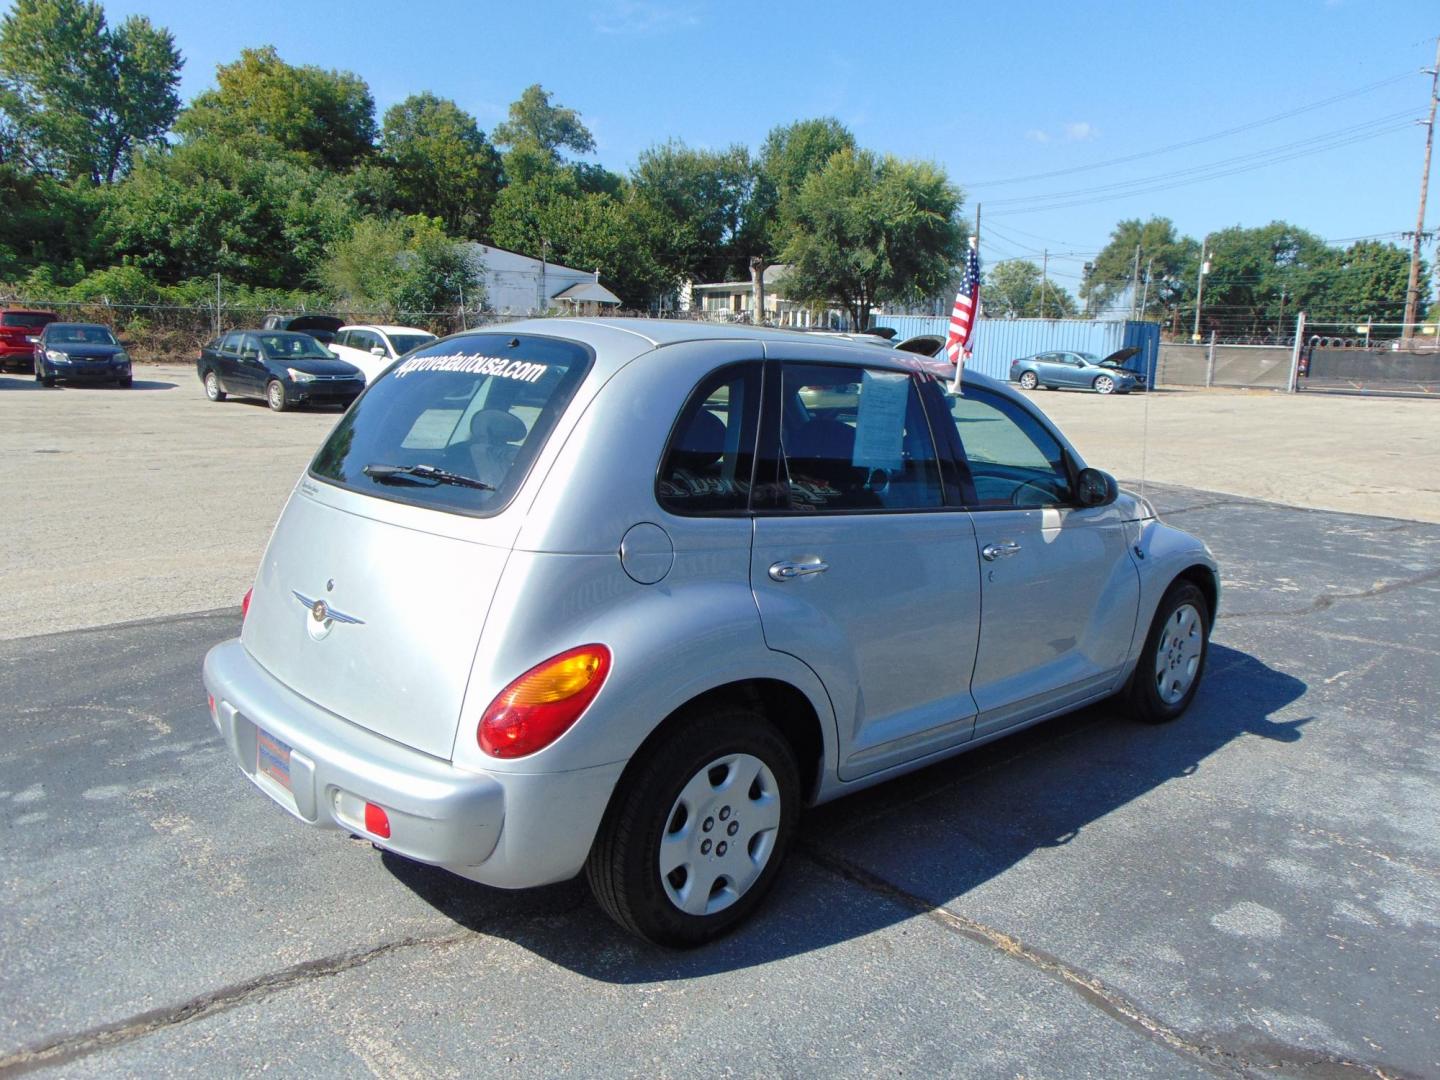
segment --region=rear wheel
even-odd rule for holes
[[[1031,371],[1026,371],[1020,377],[1019,384],[1023,389],[1032,390],[1036,388],[1038,381],[1037,375]]]
[[[1192,582],[1181,580],[1171,585],[1160,604],[1128,689],[1128,703],[1135,718],[1148,723],[1162,723],[1176,719],[1188,708],[1198,689],[1208,651],[1209,609],[1205,596]]]
[[[619,925],[656,944],[692,948],[729,931],[757,908],[773,883],[786,854],[796,824],[800,794],[798,772],[793,753],[784,738],[754,710],[739,705],[718,705],[679,719],[668,735],[630,769],[613,799],[587,863],[587,878],[600,905]]]
[[[221,387],[217,374],[212,370],[206,372],[203,383],[207,398],[213,402],[223,402],[227,395]]]
[[[273,379],[267,384],[266,397],[267,403],[272,410],[278,412],[286,411],[291,405],[284,385],[278,380]]]
[[[1107,395],[1113,393],[1115,389],[1115,383],[1112,377],[1105,375],[1101,375],[1096,377],[1093,383],[1094,390],[1098,393]]]

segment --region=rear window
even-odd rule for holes
[[[502,510],[514,494],[593,361],[593,353],[575,342],[529,335],[477,334],[444,340],[409,356],[371,384],[338,424],[311,464],[311,475],[372,496],[471,515],[490,516]]]
[[[0,325],[10,327],[41,328],[56,320],[56,315],[47,313],[13,312],[0,313]]]

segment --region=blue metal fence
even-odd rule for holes
[[[999,379],[1008,379],[1011,360],[1046,351],[1065,349],[1093,353],[1102,357],[1129,346],[1139,347],[1141,352],[1126,363],[1127,367],[1146,373],[1148,385],[1154,385],[1161,329],[1157,323],[1136,321],[1102,321],[1075,319],[1025,319],[1005,320],[980,318],[972,337],[974,353],[968,367]],[[876,326],[896,329],[896,341],[922,334],[945,335],[948,327],[948,317],[882,316],[873,319]]]

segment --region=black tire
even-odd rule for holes
[[[202,380],[207,398],[213,402],[222,402],[226,400],[226,392],[222,389],[217,373],[213,369],[207,371]]]
[[[1178,580],[1170,586],[1160,603],[1134,672],[1125,692],[1126,702],[1134,718],[1142,722],[1155,724],[1173,721],[1183,714],[1192,702],[1201,682],[1208,653],[1208,642],[1211,626],[1209,606],[1204,593],[1190,581]],[[1177,616],[1188,606],[1197,616],[1195,630],[1198,642],[1198,660],[1188,686],[1178,698],[1169,700],[1161,692],[1162,677],[1157,670],[1161,647],[1172,649],[1172,655],[1186,653],[1186,646],[1173,644]]]
[[[1022,373],[1018,381],[1020,386],[1027,390],[1032,390],[1036,388],[1038,384],[1038,378],[1035,372],[1027,371]]]
[[[126,376],[121,378],[117,381],[117,385],[121,388],[131,388],[133,384],[133,376]]]
[[[283,412],[288,410],[292,404],[283,383],[276,379],[272,379],[266,385],[266,402],[271,409],[276,412]]]
[[[777,876],[793,836],[799,812],[800,788],[797,766],[788,741],[753,708],[723,703],[677,717],[669,732],[632,763],[613,796],[586,864],[587,879],[601,908],[622,927],[655,944],[679,948],[696,947],[733,929],[759,906]],[[686,788],[714,775],[706,769],[731,754],[755,757],[768,769],[779,799],[779,815],[767,856],[757,876],[735,899],[726,901],[721,888],[720,901],[729,905],[708,914],[687,914],[670,895],[687,883],[688,862],[677,886],[675,875],[662,879],[660,863],[662,837],[676,830],[678,800]],[[735,836],[747,814],[744,800],[755,798],[756,786],[743,793],[717,794],[715,798],[726,802],[724,817],[719,810],[684,821],[715,838],[704,859],[724,855],[726,835]],[[721,873],[714,885],[731,880]],[[758,833],[747,842],[753,852]],[[715,821],[713,832],[702,822]]]

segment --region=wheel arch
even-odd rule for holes
[[[622,791],[627,779],[655,746],[684,724],[689,716],[711,704],[738,704],[755,709],[780,732],[794,752],[801,782],[803,802],[808,805],[819,791],[826,760],[825,734],[822,719],[806,693],[792,683],[773,677],[755,677],[730,682],[706,689],[675,708],[652,729],[632,755],[614,790]]]
[[[1208,619],[1207,632],[1212,631],[1216,620],[1219,597],[1219,583],[1214,571],[1209,566],[1199,563],[1195,563],[1177,573],[1168,588],[1181,581],[1187,581],[1193,584],[1200,590],[1206,601]]]

